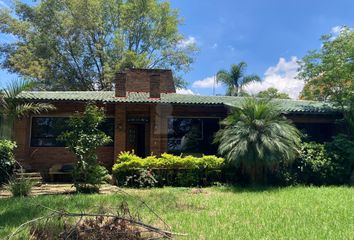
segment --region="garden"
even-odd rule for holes
[[[14,72],[22,73],[32,80],[15,81],[8,87],[0,90],[0,193],[7,192],[4,197],[0,194],[0,239],[122,239],[126,240],[159,239],[353,239],[354,227],[354,120],[353,29],[344,27],[338,36],[323,36],[321,50],[308,53],[301,61],[298,77],[305,81],[305,87],[301,94],[303,99],[322,101],[338,112],[336,131],[331,140],[324,142],[313,142],[289,120],[273,98],[289,98],[273,89],[256,96],[251,96],[242,90],[248,83],[261,81],[256,75],[243,76],[247,63],[232,64],[230,72],[220,70],[215,81],[226,85],[227,94],[241,100],[238,105],[228,106],[228,116],[220,122],[220,128],[212,139],[217,151],[217,155],[189,154],[174,155],[170,152],[159,155],[138,156],[134,151],[120,152],[115,158],[113,166],[108,168],[98,160],[97,149],[114,141],[99,127],[107,117],[104,109],[95,102],[88,102],[84,111],[75,113],[66,121],[67,129],[57,138],[76,159],[70,175],[72,182],[64,186],[52,185],[48,191],[22,175],[23,169],[14,152],[21,144],[14,141],[15,121],[56,110],[51,103],[26,101],[18,97],[21,92],[40,89],[44,86],[50,89],[62,89],[62,84],[71,90],[109,90],[117,69],[167,66],[177,70],[188,68],[196,49],[192,46],[181,48],[181,37],[178,32],[177,12],[172,11],[168,4],[152,1],[137,8],[139,1],[122,1],[122,10],[118,7],[115,1],[94,1],[84,6],[78,1],[70,7],[74,10],[68,18],[61,2],[43,1],[38,8],[18,2],[17,19],[5,11],[1,15],[4,20],[2,32],[14,33],[19,39],[10,50],[2,50],[5,66]],[[126,47],[118,36],[129,34],[128,39],[142,38],[130,43],[129,49],[136,48],[136,52],[130,50],[118,56],[114,53]],[[140,18],[141,13],[150,14],[149,20],[155,24],[148,24],[141,35],[127,31],[145,25],[145,19]],[[48,21],[56,11],[60,12],[62,26],[49,28]],[[57,39],[67,38],[66,28],[81,34],[67,40],[69,44],[55,45]],[[66,57],[82,59],[82,70],[77,62],[74,69]],[[108,19],[118,16],[125,29],[120,29]],[[81,14],[84,7],[90,7],[92,12],[101,11],[101,15]],[[111,42],[97,49],[104,40],[94,38],[104,34]],[[102,16],[108,23],[93,27],[87,23],[95,25]],[[79,44],[88,39],[90,45],[83,48]],[[158,64],[149,64],[148,55]],[[72,14],[79,14],[80,18],[71,19]],[[124,11],[127,16],[120,17],[119,11]],[[49,45],[60,52],[49,51]],[[184,86],[177,78],[176,86]],[[155,31],[161,23],[163,30]],[[137,16],[135,22],[129,14]],[[28,59],[28,63],[23,65],[23,59]],[[46,60],[43,55],[52,56]]]

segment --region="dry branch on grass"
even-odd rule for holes
[[[107,212],[97,214],[89,213],[73,213],[62,210],[58,210],[43,206],[38,206],[47,210],[49,214],[29,221],[21,225],[9,236],[9,240],[14,239],[16,235],[27,227],[30,227],[30,239],[43,240],[55,239],[64,240],[81,240],[85,239],[92,240],[96,239],[109,240],[113,239],[122,240],[134,240],[157,239],[172,239],[174,235],[184,236],[184,234],[175,233],[143,222],[139,217],[133,216],[130,211],[126,202],[123,202],[119,207],[114,214]]]

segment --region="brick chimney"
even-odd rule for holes
[[[152,73],[150,76],[150,88],[149,92],[150,94],[150,98],[160,98],[161,94],[160,85],[160,74],[156,73]]]
[[[115,76],[115,97],[126,97],[126,88],[127,76],[126,72],[117,72]]]

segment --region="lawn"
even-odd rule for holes
[[[201,192],[194,189],[184,188],[166,188],[146,190],[126,189],[128,193],[143,199],[173,227],[173,231],[187,233],[188,237],[179,237],[183,239],[354,239],[354,189],[347,187],[297,187],[261,189],[226,187],[204,188]],[[16,198],[0,199],[0,239],[2,239],[22,223],[43,214],[46,210],[34,207],[39,204],[55,208],[64,208],[71,211],[80,212],[84,209],[94,209],[101,206],[110,207],[115,207],[125,198],[134,210],[141,204],[132,197],[117,194],[113,195],[70,195],[42,196],[26,198]],[[148,222],[152,215],[146,208],[140,206],[139,211]]]

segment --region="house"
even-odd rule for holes
[[[15,135],[18,146],[17,157],[25,167],[34,170],[46,171],[55,164],[62,164],[75,162],[75,157],[56,139],[65,129],[66,119],[76,112],[82,111],[88,102],[94,102],[98,105],[104,107],[107,117],[101,128],[114,140],[110,145],[99,147],[98,154],[99,160],[107,166],[111,167],[117,155],[122,151],[134,151],[137,155],[144,156],[154,154],[158,155],[164,152],[169,152],[177,154],[185,153],[196,154],[216,154],[216,146],[212,144],[214,134],[219,128],[219,121],[226,116],[231,106],[242,103],[242,97],[219,96],[182,95],[177,93],[173,81],[172,72],[168,70],[131,69],[116,75],[115,91],[51,91],[24,92],[18,97],[33,102],[49,102],[57,107],[55,111],[18,120],[15,125]],[[313,140],[322,141],[330,139],[335,130],[335,121],[340,115],[335,109],[324,103],[308,101],[280,100],[273,100],[279,103],[286,117],[290,119]]]

